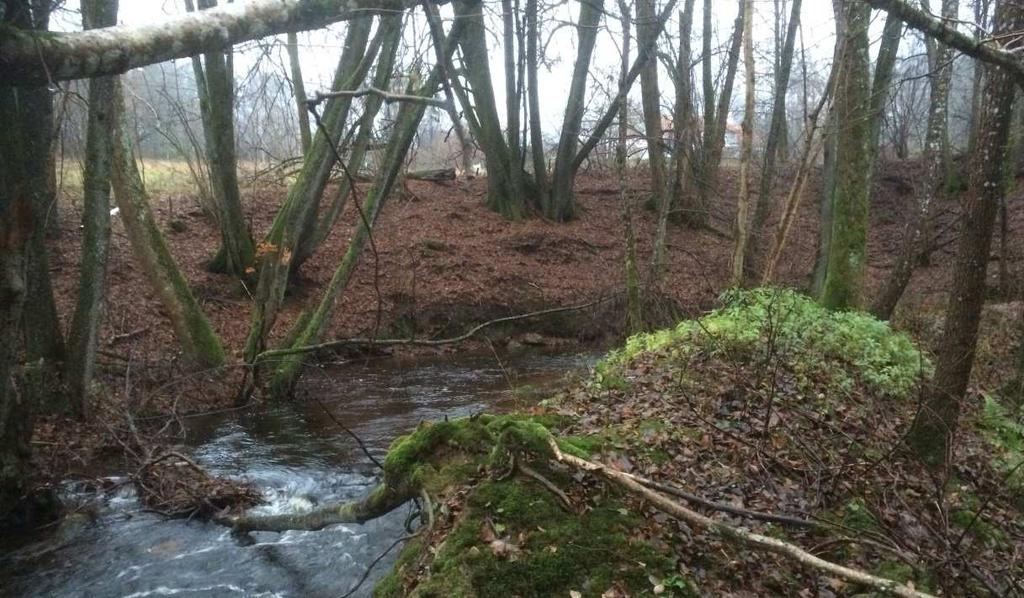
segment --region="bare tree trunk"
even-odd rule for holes
[[[758,260],[763,229],[772,205],[771,196],[775,180],[776,164],[785,135],[786,111],[786,101],[795,47],[796,32],[800,24],[800,13],[803,0],[793,0],[790,17],[784,43],[777,64],[772,114],[765,145],[758,196],[750,226],[750,238],[746,248],[744,278],[752,277],[758,270]]]
[[[889,319],[912,276],[914,267],[921,254],[928,251],[930,243],[928,222],[932,203],[944,184],[944,166],[943,141],[947,132],[949,91],[952,75],[952,49],[940,42],[935,49],[935,65],[931,74],[930,102],[923,160],[925,164],[925,173],[922,181],[916,187],[917,200],[904,228],[901,249],[888,276],[870,309],[871,313],[880,319]],[[944,18],[955,19],[958,13],[958,0],[943,0],[942,13]]]
[[[682,206],[682,221],[692,228],[702,228],[708,224],[709,214],[709,206],[704,188],[704,174],[710,158],[710,141],[714,134],[715,124],[717,122],[715,97],[714,78],[712,66],[712,30],[713,17],[712,0],[704,0],[702,23],[702,54],[703,116],[702,139],[698,163],[693,170],[698,191],[686,206]]]
[[[673,113],[673,166],[671,180],[671,198],[670,205],[681,211],[683,222],[689,222],[695,207],[687,201],[692,180],[691,161],[696,124],[693,117],[693,111],[690,64],[692,60],[691,41],[692,23],[695,0],[685,0],[684,7],[679,16],[679,32],[680,46],[674,76],[676,98]],[[656,284],[664,272],[665,237],[668,217],[664,223],[659,217],[659,226],[655,242],[655,255],[662,254],[661,259],[654,259],[655,267],[652,273],[652,284]]]
[[[402,31],[403,19],[399,14],[382,18],[379,27],[383,34],[383,42],[381,47],[372,85],[375,89],[388,89],[393,75],[394,66]],[[365,102],[355,138],[350,147],[348,166],[349,173],[356,175],[364,161],[372,139],[374,123],[384,101],[380,95],[370,95]],[[344,177],[337,194],[318,225],[315,233],[302,253],[310,255],[327,239],[353,190],[352,183],[348,177]]]
[[[618,92],[592,130],[572,159],[569,169],[570,173],[568,180],[568,193],[571,198],[575,176],[579,169],[592,151],[602,140],[606,131],[616,119],[620,107],[626,100],[629,90],[648,60],[652,60],[656,50],[655,45],[669,18],[675,7],[676,0],[669,0],[656,21],[658,34],[652,39],[650,44],[638,44],[638,54],[631,67],[624,82],[624,86],[620,85]]]
[[[833,110],[828,114],[824,133],[823,156],[823,190],[820,201],[819,214],[819,230],[815,265],[812,272],[811,287],[812,296],[820,298],[823,292],[825,280],[827,274],[832,234],[836,180],[838,129],[837,113]],[[832,0],[836,35],[836,44],[833,56],[832,77],[842,69],[846,33],[846,17],[842,0]]]
[[[69,334],[69,349],[65,367],[65,376],[68,386],[67,404],[78,416],[83,417],[88,413],[100,326],[102,321],[106,271],[110,232],[110,201],[112,140],[111,136],[113,95],[115,84],[114,77],[101,77],[89,81],[89,100],[85,166],[83,177],[83,233],[78,298]],[[110,26],[117,23],[118,0],[93,0],[83,5],[83,25],[89,28]]]
[[[547,183],[547,168],[544,149],[544,142],[540,116],[538,61],[538,42],[540,34],[540,27],[538,21],[538,0],[526,0],[527,48],[527,75],[528,79],[526,92],[528,97],[531,154],[535,184],[538,198],[545,198],[548,192]]]
[[[512,0],[502,0],[503,22],[503,39],[505,82],[506,124],[506,134],[509,164],[508,169],[513,196],[511,200],[517,203],[521,203],[526,194],[522,166],[522,157],[520,145],[520,97],[518,90],[516,71],[517,67],[515,43],[516,36],[515,15]]]
[[[521,169],[502,133],[495,100],[490,70],[482,3],[471,0],[456,0],[454,7],[457,17],[468,22],[460,39],[463,69],[472,90],[472,103],[463,103],[463,112],[475,114],[478,127],[474,133],[484,152],[487,169],[488,192],[487,206],[511,220],[521,219],[525,214],[526,203],[521,189],[522,185]]]
[[[713,194],[717,192],[717,178],[722,155],[735,78],[737,72],[744,28],[743,17],[743,0],[739,0],[739,14],[736,19],[727,58],[725,76],[715,112],[715,119],[712,127],[705,130],[701,172],[698,178],[698,190],[701,196],[700,205],[709,206]],[[713,95],[704,100],[709,102]]]
[[[286,48],[289,58],[290,72],[294,98],[296,103],[299,131],[303,154],[307,153],[311,147],[312,139],[310,128],[309,117],[306,105],[307,99],[299,57],[297,32],[288,32]]]
[[[636,256],[636,247],[633,214],[633,199],[627,194],[626,175],[628,120],[628,107],[626,103],[621,103],[618,115],[618,135],[616,149],[616,165],[618,177],[619,191],[624,229],[624,262],[626,309],[626,330],[629,335],[643,330],[642,298]],[[624,87],[630,64],[629,56],[631,35],[630,10],[626,0],[618,0],[622,30],[622,42],[620,66],[619,86]]]
[[[822,295],[822,303],[829,309],[841,310],[859,307],[862,299],[863,277],[866,265],[866,248],[870,191],[870,82],[868,52],[868,28],[871,8],[854,0],[844,0],[846,15],[846,33],[836,93],[836,114],[838,124],[836,162],[837,166],[833,216],[828,265]]]
[[[981,104],[979,100],[983,87],[983,75],[985,70],[979,61],[975,61],[973,65],[972,89],[968,127],[968,156],[975,153],[978,134],[978,124],[980,120],[980,113]],[[988,21],[991,0],[974,0],[974,19],[976,26],[974,30],[974,39],[980,42],[987,34],[986,26]]]
[[[338,299],[347,286],[369,239],[376,219],[393,188],[426,107],[427,102],[407,101],[402,104],[378,175],[362,206],[360,222],[344,256],[337,268],[314,313],[307,317],[300,317],[300,322],[307,322],[292,342],[291,347],[304,347],[319,342]],[[453,26],[441,51],[445,59],[435,64],[426,82],[418,89],[410,82],[407,94],[429,99],[436,93],[446,70],[444,64],[449,60],[466,29],[472,26],[472,22],[466,19],[458,19]],[[291,393],[302,369],[302,354],[285,356],[277,365],[270,385],[272,396],[282,398]]]
[[[805,121],[805,134],[804,145],[798,169],[790,188],[781,220],[778,226],[773,246],[768,255],[761,278],[761,285],[768,284],[772,279],[800,203],[803,198],[804,191],[810,171],[826,141],[817,137],[821,112],[827,108],[830,113],[837,76],[837,69],[833,68],[824,92],[818,104],[811,113],[807,114]]]
[[[974,361],[978,328],[986,291],[987,268],[991,246],[993,224],[1005,189],[1004,170],[1011,122],[1014,82],[1008,70],[986,64],[984,92],[981,98],[981,119],[979,123],[978,152],[973,156],[970,192],[966,195],[962,231],[958,243],[943,335],[937,350],[936,374],[928,387],[925,401],[908,435],[908,442],[927,464],[941,470],[950,463],[963,400]],[[994,36],[998,38],[1024,29],[1024,7],[1014,2],[1002,2],[996,10]]]
[[[205,53],[201,67],[198,58],[193,59],[201,105],[205,103],[201,110],[204,121],[205,147],[217,220],[221,234],[221,248],[208,265],[211,271],[228,273],[238,277],[244,277],[254,258],[254,248],[244,217],[237,178],[237,165],[234,124],[234,83],[222,49]],[[216,6],[216,0],[198,0],[198,7],[203,10]],[[192,0],[186,0],[186,8],[191,11],[193,7]]]
[[[750,171],[753,149],[753,121],[756,116],[754,112],[755,80],[753,46],[753,7],[752,0],[743,0],[743,21],[744,25],[743,46],[745,73],[745,108],[742,126],[742,138],[741,142],[739,194],[737,205],[737,212],[734,233],[735,243],[732,258],[732,286],[741,286],[745,275],[744,260],[748,238],[748,213],[750,205]]]
[[[664,153],[662,131],[661,97],[658,76],[658,60],[651,60],[646,63],[640,74],[641,100],[644,119],[647,155],[650,173],[651,193],[648,204],[659,211],[659,224],[662,218],[667,219],[670,210],[669,197],[667,193],[667,177]],[[654,0],[636,0],[637,23],[636,24],[638,45],[654,45],[660,32],[656,22],[657,18]]]
[[[162,305],[187,358],[200,366],[215,367],[224,364],[225,355],[220,342],[195,299],[169,251],[149,206],[145,189],[136,165],[134,152],[128,131],[120,82],[114,84],[111,113],[112,123],[112,186],[126,232],[136,257]]]
[[[580,3],[580,13],[577,26],[578,36],[578,49],[563,120],[562,126],[549,193],[541,198],[543,216],[551,220],[562,222],[570,220],[575,214],[573,195],[573,180],[575,173],[571,163],[577,154],[577,148],[585,105],[586,84],[603,8],[603,0]]]
[[[250,362],[262,350],[266,336],[274,325],[292,270],[292,261],[298,257],[301,264],[302,255],[296,256],[304,236],[315,233],[316,209],[335,163],[331,146],[342,134],[351,98],[335,98],[328,101],[322,117],[323,124],[330,137],[320,130],[316,131],[310,151],[305,156],[302,167],[256,256],[261,264],[253,309],[252,322],[244,353],[245,359]],[[361,64],[372,22],[372,16],[352,20],[346,34],[345,48],[342,52],[332,85],[333,89],[351,89],[361,83],[369,66]]]

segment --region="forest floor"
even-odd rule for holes
[[[441,183],[410,181],[384,208],[373,235],[377,252],[366,252],[324,338],[360,336],[452,337],[485,320],[543,309],[589,303],[618,293],[623,285],[623,237],[617,179],[609,174],[584,174],[577,180],[578,219],[566,224],[548,223],[537,217],[509,223],[483,205],[487,181],[478,178]],[[115,218],[112,234],[105,321],[101,332],[100,376],[105,390],[95,409],[100,416],[87,425],[52,416],[40,420],[34,441],[41,473],[54,479],[90,470],[95,462],[120,451],[114,429],[123,431],[127,413],[137,422],[164,422],[174,415],[230,408],[235,403],[243,369],[198,373],[181,360],[171,329],[133,257],[121,223]],[[660,326],[708,312],[727,288],[736,177],[727,167],[712,207],[711,229],[698,231],[669,226],[666,276],[648,306]],[[204,264],[218,249],[218,230],[190,192],[170,188],[153,195],[153,205],[170,247],[214,327],[236,362],[250,323],[250,292],[228,276],[209,273]],[[953,197],[936,204],[935,247],[930,265],[918,269],[893,321],[928,349],[937,338],[950,275],[959,202]],[[893,162],[880,167],[873,195],[869,241],[868,297],[881,282],[900,244],[904,217],[911,203],[917,163]],[[525,343],[560,347],[621,341],[621,312],[611,302],[571,318],[536,319],[491,339],[497,351],[510,350]],[[997,389],[1011,370],[1020,328],[1016,284],[1008,284],[994,293],[984,324],[972,392]],[[280,339],[303,309],[314,305],[340,259],[357,218],[350,201],[341,223],[317,254],[302,269],[275,328],[274,339]],[[70,319],[76,295],[81,233],[79,226],[80,199],[70,192],[60,214],[60,233],[51,242],[50,266],[59,312]],[[815,258],[820,179],[814,176],[777,269],[775,284],[806,289]],[[260,182],[243,187],[243,201],[254,237],[262,237],[287,191],[283,185]],[[1024,267],[1020,233],[1024,228],[1024,197],[1018,191],[1009,198],[1007,281],[1017,281]],[[640,264],[648,264],[656,215],[640,208],[636,221]],[[648,195],[646,172],[631,172],[629,192],[639,205]],[[459,344],[429,350],[450,353],[475,347]],[[776,186],[777,205],[788,190],[788,177]],[[999,288],[998,269],[992,263],[990,285]],[[774,217],[766,230],[774,234]]]

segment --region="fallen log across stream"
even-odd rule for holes
[[[656,489],[657,483],[586,459],[572,444],[556,439],[545,425],[528,416],[494,416],[486,414],[458,420],[422,424],[411,434],[395,441],[384,462],[382,482],[365,496],[357,500],[325,506],[305,513],[270,515],[244,515],[217,520],[239,531],[317,530],[333,524],[360,523],[384,515],[412,499],[426,495],[425,504],[431,504],[429,497],[461,484],[469,484],[471,477],[485,471],[492,476],[519,472],[556,495],[567,507],[566,518],[578,515],[566,493],[524,463],[529,460],[545,466],[566,466],[604,479],[659,510],[692,526],[703,529],[756,550],[778,554],[821,573],[892,595],[915,598],[927,598],[931,596],[910,586],[820,558],[791,542],[758,534],[696,512]],[[716,508],[716,503],[687,493],[676,493],[675,496],[694,496],[697,504],[713,510],[725,510],[748,518],[767,519],[786,525],[808,526],[810,522],[794,517]],[[814,527],[827,527],[823,524],[813,523]]]

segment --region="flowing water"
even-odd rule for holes
[[[362,495],[376,481],[374,466],[347,434],[325,413],[318,401],[361,438],[376,456],[382,456],[392,439],[412,429],[420,421],[454,417],[529,402],[541,394],[523,391],[555,387],[566,372],[593,363],[593,355],[525,355],[500,363],[491,355],[400,362],[380,361],[309,372],[303,385],[306,399],[258,411],[205,416],[189,420],[186,444],[200,463],[213,473],[245,478],[264,490],[267,503],[258,509],[267,512],[285,512]],[[354,587],[372,561],[404,535],[408,507],[363,525],[337,525],[318,532],[252,533],[249,539],[236,537],[222,526],[204,522],[166,519],[144,511],[127,486],[119,494],[103,499],[89,517],[75,516],[37,541],[14,549],[0,548],[0,595],[77,597],[214,596],[341,596]],[[397,547],[372,570],[366,581],[352,596],[367,596],[399,552]],[[66,490],[70,498],[84,501],[86,497],[72,486]]]

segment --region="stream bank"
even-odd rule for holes
[[[360,496],[376,481],[376,470],[367,457],[314,401],[321,401],[365,442],[374,456],[382,458],[392,440],[422,422],[461,417],[486,410],[524,408],[562,384],[567,372],[587,368],[597,357],[591,353],[533,353],[496,358],[491,354],[409,359],[375,359],[312,371],[302,384],[300,398],[291,403],[183,419],[187,433],[181,447],[211,473],[248,481],[262,490],[266,503],[258,512],[281,513]],[[0,541],[0,596],[108,597],[173,595],[200,596],[338,596],[349,590],[374,558],[405,532],[406,508],[359,526],[338,526],[319,532],[254,533],[252,543],[241,542],[224,527],[210,522],[166,519],[144,510],[128,485],[107,495],[93,492],[103,477],[113,486],[120,471],[115,460],[94,469],[92,476],[62,485],[61,494],[79,509],[62,524],[19,539],[6,536]],[[377,566],[355,597],[369,595],[375,581],[386,573],[397,550]]]

